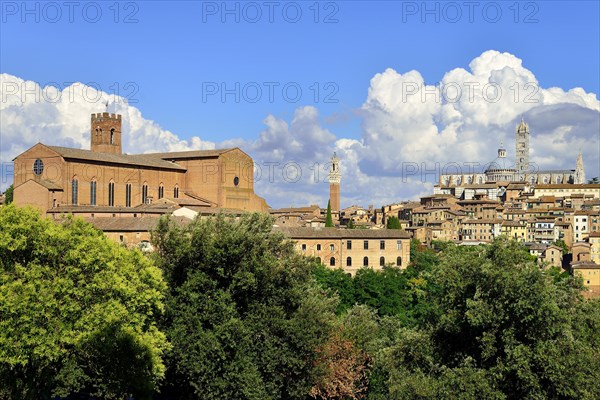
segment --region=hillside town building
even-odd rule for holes
[[[405,231],[393,229],[347,229],[325,228],[320,229],[306,228],[294,228],[282,227],[277,229],[296,242],[296,248],[301,254],[314,257],[326,266],[333,268],[341,268],[347,273],[353,275],[361,268],[368,267],[378,270],[386,266],[398,267],[404,269],[410,264],[410,237]]]

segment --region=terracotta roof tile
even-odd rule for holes
[[[298,227],[294,228],[282,227],[277,227],[273,229],[293,239],[309,238],[322,239],[409,239],[410,235],[403,230],[391,229],[347,229],[325,228],[316,228]]]
[[[159,168],[185,171],[187,169],[175,163],[164,160],[157,156],[142,154],[137,155],[119,154],[114,154],[98,152],[88,150],[71,148],[56,146],[46,146],[49,148],[57,152],[65,159],[76,159],[92,161],[96,161],[119,164],[145,166]]]

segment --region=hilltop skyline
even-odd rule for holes
[[[429,14],[414,2],[382,2],[379,8],[362,2],[343,3],[320,2],[318,22],[308,4],[302,3],[302,17],[296,24],[282,18],[249,22],[251,9],[240,8],[239,22],[211,2],[185,2],[189,14],[160,2],[143,2],[132,8],[102,9],[102,18],[95,24],[75,12],[72,24],[65,13],[53,24],[48,10],[22,18],[21,10],[3,9],[0,61],[2,101],[0,105],[2,190],[11,183],[10,160],[36,143],[85,148],[89,142],[89,114],[108,110],[124,114],[124,152],[135,153],[239,146],[254,158],[261,171],[255,190],[274,207],[327,203],[327,162],[334,151],[341,159],[341,206],[384,204],[431,194],[438,175],[448,163],[491,163],[501,142],[511,143],[516,125],[523,116],[532,128],[531,161],[543,169],[572,169],[580,149],[583,153],[587,177],[600,176],[600,103],[598,99],[599,42],[598,3],[582,1],[577,8],[565,3],[519,3],[518,13],[507,4],[487,2],[481,8],[501,7],[501,16],[495,23],[489,14],[475,13],[471,22],[465,9],[455,23],[447,5]],[[52,87],[37,96],[23,90],[35,87]],[[159,31],[170,31],[170,42],[163,41]],[[295,102],[294,89],[302,89],[302,96]],[[416,163],[419,174],[409,173]]]

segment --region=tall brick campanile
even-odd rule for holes
[[[341,176],[339,163],[339,159],[335,152],[334,153],[331,159],[331,168],[329,173],[330,193],[330,200],[331,210],[336,212],[340,212],[340,188]]]
[[[111,114],[107,112],[102,113],[91,114],[91,150],[97,152],[117,154],[122,154],[121,135],[121,123],[122,119],[120,114]]]

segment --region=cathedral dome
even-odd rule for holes
[[[498,157],[493,161],[489,164],[485,171],[487,181],[512,181],[514,178],[516,172],[515,165],[513,161],[507,157],[506,149],[504,147],[502,143],[498,151]]]
[[[515,171],[515,165],[512,159],[507,157],[506,148],[505,150],[502,144],[498,150],[498,157],[494,160],[488,164],[488,166],[484,172],[487,173],[493,171]]]

